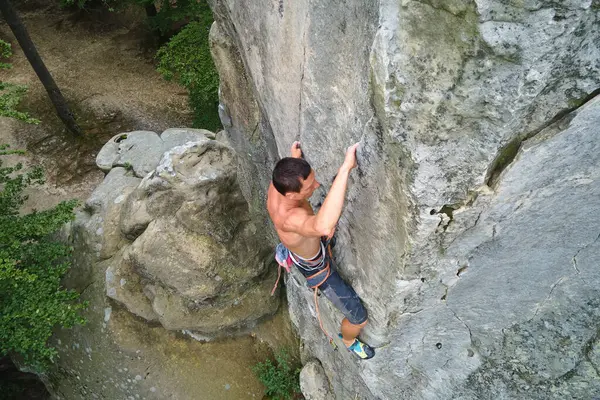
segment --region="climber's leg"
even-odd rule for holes
[[[346,346],[346,347],[350,347],[354,342],[354,341],[359,335],[362,329],[367,323],[367,320],[360,324],[352,324],[347,318],[343,318],[341,325],[341,330],[342,340]]]
[[[342,322],[340,337],[348,349],[357,355],[360,359],[368,359],[374,356],[374,349],[362,342],[357,337],[363,328],[367,323],[368,316],[366,308],[363,306],[359,297],[352,287],[345,282],[336,271],[332,269],[330,276],[320,287],[321,292],[343,313],[345,317]]]

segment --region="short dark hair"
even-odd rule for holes
[[[300,178],[307,179],[312,170],[309,164],[303,159],[299,158],[285,157],[280,160],[276,165],[273,171],[272,180],[274,186],[279,193],[283,195],[289,192],[299,193],[301,189],[301,185]]]

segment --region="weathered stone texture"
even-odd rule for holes
[[[312,360],[305,364],[300,373],[300,386],[303,394],[306,400],[333,400],[334,397],[329,388],[329,381],[325,374],[323,368],[317,360]]]
[[[110,169],[101,185],[93,192],[69,230],[76,257],[64,284],[77,290],[90,305],[84,312],[88,324],[58,331],[51,340],[61,356],[43,380],[57,399],[100,398],[192,399],[201,398],[222,399],[262,396],[263,389],[249,367],[264,359],[268,346],[283,347],[295,344],[295,338],[279,316],[260,327],[259,323],[277,312],[280,297],[269,295],[277,274],[265,231],[252,218],[238,184],[236,154],[230,147],[214,140],[216,135],[208,131],[189,129],[170,129],[159,135],[152,132],[134,132],[116,136],[99,152],[98,165]],[[236,341],[207,341],[237,335]],[[157,158],[156,149],[142,151],[148,143],[162,151]]]
[[[337,231],[338,244],[334,252],[342,275],[358,290],[370,313],[370,324],[363,336],[379,348],[375,360],[356,364],[346,352],[332,352],[312,315],[312,297],[296,273],[287,279],[290,312],[304,343],[304,359],[318,358],[330,378],[336,398],[426,399],[469,398],[581,398],[597,392],[595,349],[599,324],[596,314],[597,283],[585,274],[597,254],[598,230],[593,223],[598,186],[598,102],[590,102],[600,87],[600,9],[596,1],[545,1],[455,0],[313,2],[212,0],[217,23],[213,27],[213,51],[222,81],[221,103],[229,144],[246,155],[240,165],[253,180],[244,192],[259,213],[275,158],[287,155],[291,143],[299,138],[308,161],[313,165],[324,188],[311,199],[318,208],[349,144],[360,140],[359,167],[351,178],[347,203]],[[335,334],[340,316],[321,297],[321,312],[326,329]]]
[[[164,133],[167,143],[188,142],[167,150],[158,164],[119,204],[119,209],[108,214],[117,220],[111,222],[114,232],[103,232],[111,241],[125,241],[125,247],[111,246],[120,252],[113,256],[106,273],[106,292],[109,297],[121,303],[131,312],[150,321],[159,321],[166,329],[191,331],[206,338],[223,336],[246,330],[266,315],[273,314],[278,306],[277,299],[268,296],[273,274],[271,252],[265,237],[250,218],[247,205],[237,183],[235,153],[224,144],[205,138],[202,132],[169,130]]]

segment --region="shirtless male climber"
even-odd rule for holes
[[[332,265],[333,261],[326,248],[327,242],[333,235],[343,207],[348,180],[351,170],[357,166],[356,153],[358,143],[348,147],[344,161],[319,211],[315,214],[308,201],[320,184],[315,177],[315,173],[307,162],[303,159],[299,141],[293,143],[291,150],[291,157],[285,157],[276,164],[267,196],[267,209],[282,243],[277,248],[277,261],[286,260],[291,261],[306,278],[309,286],[319,289],[345,316],[341,324],[341,332],[340,337],[348,349],[361,359],[368,359],[374,356],[374,349],[357,338],[367,321],[367,312],[353,288],[343,281]]]

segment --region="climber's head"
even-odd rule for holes
[[[278,192],[292,200],[297,200],[308,199],[321,184],[316,179],[315,174],[311,167],[304,159],[298,158],[287,157],[280,160],[276,165],[273,172],[272,181],[275,188]]]

